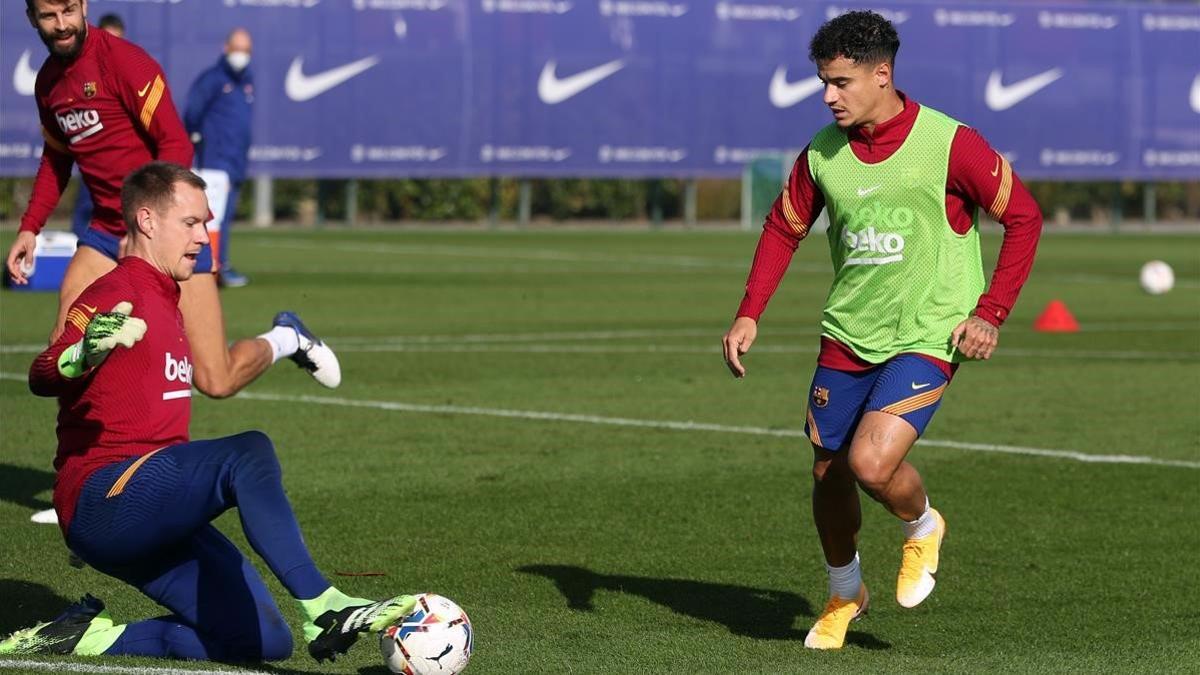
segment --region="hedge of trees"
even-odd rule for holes
[[[451,179],[358,180],[356,219],[361,222],[416,221],[482,221],[489,218],[494,204],[498,220],[511,221],[518,217],[520,182],[515,179]],[[649,221],[659,212],[665,221],[683,219],[685,182],[680,180],[531,179],[531,209],[534,219],[555,221],[586,220]],[[1036,182],[1029,184],[1049,223],[1076,222],[1109,223],[1116,212],[1122,219],[1143,220],[1146,185],[1135,182],[1077,183]],[[342,221],[346,220],[348,180],[277,180],[274,184],[274,216],[280,221]],[[737,220],[740,215],[741,184],[736,180],[703,180],[698,182],[696,219],[703,221]],[[1155,183],[1156,218],[1161,221],[1200,221],[1200,183],[1196,182]],[[11,223],[19,218],[28,199],[31,179],[0,179],[0,221]],[[247,183],[239,203],[239,218],[250,218],[253,210],[253,187]],[[77,182],[73,181],[55,216],[68,219]]]

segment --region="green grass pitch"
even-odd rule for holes
[[[1200,643],[1200,237],[1046,235],[1034,271],[989,363],[963,366],[920,446],[910,456],[950,525],[936,592],[919,608],[905,611],[893,601],[901,528],[865,497],[860,549],[874,608],[839,653],[811,653],[802,638],[826,598],[825,574],[808,506],[810,450],[800,435],[829,271],[824,235],[804,243],[761,325],[744,381],[732,380],[721,361],[719,341],[739,301],[757,233],[701,231],[245,231],[236,234],[232,253],[253,284],[222,296],[230,337],[262,333],[276,310],[294,308],[341,353],[343,387],[325,391],[285,361],[233,401],[193,400],[193,438],[206,438],[258,427],[275,439],[286,486],[319,566],[345,591],[370,597],[430,590],[458,601],[472,617],[478,641],[469,673],[1196,672]],[[0,312],[0,634],[46,618],[86,591],[105,599],[118,621],[162,613],[133,590],[92,571],[71,569],[57,528],[30,524],[29,513],[49,505],[56,403],[29,395],[23,376],[55,313],[54,294],[1,292]],[[243,667],[276,672],[383,673],[374,641],[366,639],[335,664],[318,667],[300,647],[287,663]],[[1137,268],[1155,257],[1171,262],[1180,280],[1174,292],[1150,298],[1137,287]],[[1084,326],[1076,335],[1032,332],[1033,317],[1052,299],[1062,299]],[[55,664],[161,672],[217,666],[99,657]],[[298,607],[267,578],[300,643]],[[244,547],[235,513],[218,521]],[[984,260],[994,260],[1001,236],[987,234]],[[1083,462],[1069,453],[1142,459]],[[0,660],[0,674],[29,669],[10,660]]]

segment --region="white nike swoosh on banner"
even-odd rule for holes
[[[37,71],[30,66],[31,50],[25,50],[21,55],[15,68],[13,76],[13,85],[14,89],[19,95],[26,96],[31,96],[34,94],[37,75]]]
[[[621,58],[564,78],[558,78],[555,72],[556,66],[556,61],[552,60],[546,63],[541,72],[538,82],[538,97],[546,104],[553,105],[565,101],[615,73],[623,68],[625,64]]]
[[[774,73],[769,88],[769,97],[772,104],[778,108],[786,108],[796,104],[822,90],[824,86],[819,77],[813,76],[790,84],[787,79],[787,66],[779,66]]]
[[[1003,111],[1014,106],[1062,77],[1063,71],[1059,68],[1053,68],[1039,74],[1008,85],[1002,83],[1000,70],[993,70],[990,74],[986,84],[985,95],[985,102],[988,108],[994,111]]]
[[[1200,74],[1198,74],[1194,80],[1190,92],[1190,105],[1194,112],[1200,113]]]
[[[379,57],[371,56],[312,75],[305,75],[302,70],[304,57],[296,57],[292,62],[285,77],[285,92],[289,99],[298,102],[307,101],[349,80],[376,65],[380,61]]]

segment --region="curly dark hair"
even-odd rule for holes
[[[887,19],[872,11],[851,11],[828,21],[820,27],[810,42],[809,57],[815,64],[842,56],[859,64],[876,64],[886,62],[893,65],[900,43],[898,34],[894,27]]]

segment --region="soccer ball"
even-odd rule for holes
[[[1140,284],[1144,291],[1152,295],[1158,295],[1166,293],[1172,289],[1175,281],[1173,270],[1167,263],[1159,260],[1154,260],[1144,264],[1140,272]]]
[[[390,672],[408,675],[456,675],[465,669],[470,659],[473,641],[473,631],[469,618],[457,604],[447,598],[432,593],[418,594],[415,610],[380,633],[380,649]]]

